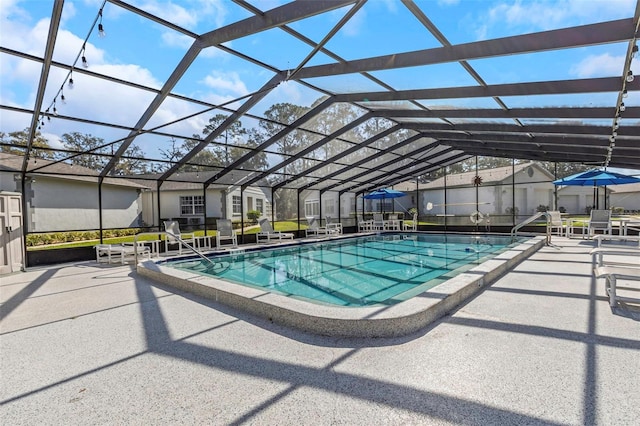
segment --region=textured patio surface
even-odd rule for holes
[[[468,303],[425,330],[406,337],[389,339],[351,339],[316,336],[281,327],[190,294],[176,293],[136,274],[130,266],[109,266],[86,263],[36,269],[0,278],[0,425],[152,424],[361,425],[408,425],[451,424],[480,425],[568,424],[637,425],[640,413],[640,306],[629,304],[610,309],[602,280],[592,279],[591,242],[554,238],[555,246],[542,249]],[[627,291],[640,297],[640,289]]]

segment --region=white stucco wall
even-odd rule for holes
[[[220,188],[207,189],[206,196],[206,217],[211,218],[229,218],[233,220],[240,220],[240,214],[233,214],[232,196],[240,196],[241,192],[239,188],[235,189],[228,193]],[[160,190],[161,219],[167,219],[188,218],[197,216],[182,216],[180,206],[180,196],[200,196],[204,194],[201,190]],[[242,192],[245,218],[248,211],[257,207],[257,199],[262,199],[264,215],[271,218],[271,203],[266,191],[256,187],[251,187]],[[146,191],[143,195],[143,209],[142,217],[146,224],[158,226],[158,207],[156,191]]]
[[[30,232],[38,232],[82,230],[91,230],[100,228],[98,192],[98,183],[76,181],[65,179],[58,179],[41,176],[37,176],[34,182],[27,185],[25,197],[28,207],[28,226]],[[141,209],[138,190],[134,188],[106,185],[102,187],[103,228],[119,228],[136,227],[140,224],[139,220]]]

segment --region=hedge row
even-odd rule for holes
[[[86,231],[82,232],[58,232],[52,233],[30,234],[26,237],[26,243],[28,247],[62,243],[92,240],[97,240],[100,238],[99,231]],[[140,228],[127,228],[129,229],[107,230],[103,230],[103,237],[106,238],[120,237],[125,236],[134,235],[140,232]]]

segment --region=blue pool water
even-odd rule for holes
[[[289,296],[303,298],[319,303],[346,306],[361,306],[398,303],[439,284],[513,246],[512,237],[489,236],[394,234],[386,234],[374,236],[360,237],[235,253],[223,256],[211,257],[216,267],[200,259],[179,260],[167,262],[168,266],[214,276],[233,282],[264,289]]]

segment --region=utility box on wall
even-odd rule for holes
[[[24,232],[22,224],[22,198],[20,193],[8,192],[0,191],[0,275],[19,271],[24,269],[24,246],[23,239]]]

